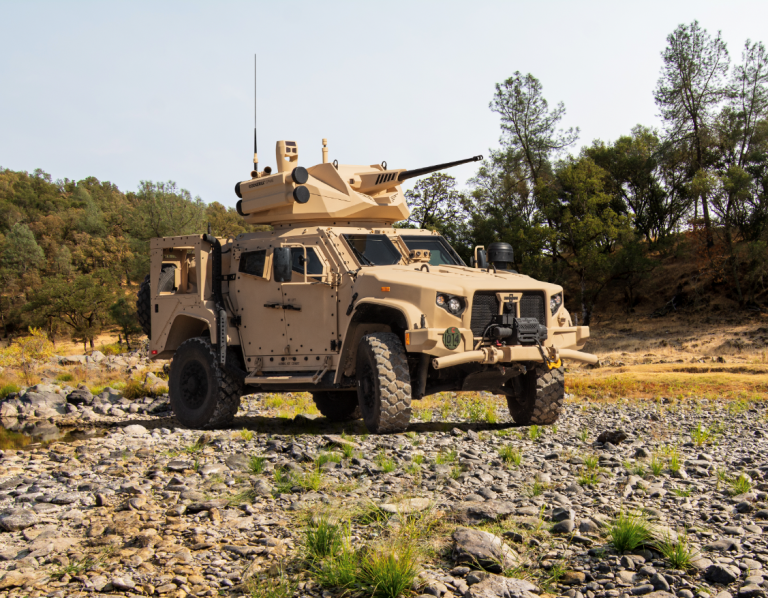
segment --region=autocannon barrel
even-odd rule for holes
[[[481,155],[466,159],[417,169],[402,171],[398,177],[398,181],[401,182],[408,179],[421,176],[445,169],[471,162],[481,161],[484,157]]]

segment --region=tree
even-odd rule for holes
[[[0,266],[10,274],[17,276],[21,276],[31,270],[36,269],[44,263],[45,257],[43,250],[38,245],[32,232],[26,224],[15,223],[3,242]]]
[[[438,231],[451,241],[455,240],[464,220],[462,205],[463,194],[455,189],[456,182],[455,178],[444,173],[436,173],[418,181],[414,188],[405,192],[405,197],[411,212],[409,217],[406,221],[407,226]]]
[[[513,76],[500,84],[496,84],[496,92],[489,106],[494,111],[501,115],[503,136],[500,140],[503,146],[519,154],[523,168],[521,173],[524,180],[529,182],[534,193],[544,173],[549,170],[552,157],[559,152],[573,144],[578,138],[579,129],[559,130],[558,126],[565,113],[565,108],[562,101],[550,112],[547,100],[543,96],[541,82],[529,73],[524,76],[517,70]]]
[[[109,317],[108,308],[115,302],[116,282],[107,270],[98,270],[92,273],[77,276],[71,281],[62,276],[51,278],[46,285],[34,292],[26,308],[37,321],[48,321],[53,318],[61,322],[69,328],[74,338],[82,340],[84,345],[88,342],[93,350],[95,337]]]
[[[726,96],[725,78],[729,67],[729,57],[726,45],[719,32],[714,39],[699,25],[698,20],[688,25],[681,24],[667,38],[668,45],[662,53],[663,61],[662,73],[655,91],[655,100],[661,111],[661,115],[666,124],[668,134],[675,143],[689,144],[692,148],[691,179],[702,169],[706,167],[705,152],[707,148],[707,138],[718,106]],[[700,196],[709,246],[713,244],[708,198]]]
[[[612,198],[605,190],[606,172],[586,157],[568,159],[559,164],[556,172],[558,201],[549,202],[549,219],[556,223],[558,256],[577,277],[583,324],[589,325],[598,296],[608,283],[616,276],[618,259],[623,245],[627,244],[634,238],[629,218],[616,213],[611,206]]]
[[[657,244],[662,242],[677,229],[679,223],[688,213],[690,202],[682,187],[673,183],[668,185],[667,175],[675,157],[661,141],[654,130],[639,125],[632,129],[631,136],[621,136],[617,141],[607,144],[601,141],[594,141],[592,146],[583,149],[583,154],[591,159],[607,173],[605,188],[614,198],[612,206],[617,213],[631,214],[634,227],[649,244]]]
[[[154,183],[150,181],[141,181],[138,193],[129,195],[134,210],[133,223],[129,224],[131,234],[136,238],[145,241],[151,238],[169,236],[192,234],[202,232],[205,226],[205,205],[199,197],[192,198],[190,192],[184,189],[178,189],[173,181]]]
[[[122,297],[109,308],[109,315],[114,322],[120,328],[125,339],[128,350],[131,351],[130,338],[142,334],[142,329],[138,321],[136,313],[136,301]]]

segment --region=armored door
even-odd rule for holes
[[[325,363],[325,357],[336,353],[338,334],[338,297],[333,283],[334,279],[333,264],[320,246],[308,243],[301,245],[292,245],[292,280],[281,285],[285,305],[286,333],[293,364],[298,367],[304,366],[308,369],[317,369]]]
[[[286,347],[286,327],[284,310],[273,307],[282,304],[282,285],[274,281],[271,270],[272,249],[268,244],[246,247],[232,256],[237,262],[236,280],[230,283],[230,288],[234,287],[233,300],[236,315],[239,319],[239,329],[246,362],[246,367],[251,373],[256,369],[268,370],[270,364],[274,364],[277,358],[285,355]],[[261,358],[261,369],[257,366]]]

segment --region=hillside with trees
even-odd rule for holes
[[[711,36],[695,21],[672,31],[662,56],[661,75],[653,94],[664,124],[660,130],[640,124],[615,141],[596,140],[577,151],[579,130],[561,128],[566,106],[547,102],[542,83],[534,75],[517,72],[496,86],[489,108],[500,116],[501,142],[462,191],[453,177],[441,172],[421,180],[406,193],[412,212],[409,220],[397,225],[440,230],[468,262],[473,247],[503,240],[513,245],[517,270],[567,287],[568,307],[581,323],[589,324],[607,290],[620,298],[628,314],[642,301],[637,289],[652,284],[656,269],[684,246],[693,257],[690,274],[701,284],[727,287],[736,307],[755,310],[765,308],[768,267],[768,53],[762,42],[747,41],[734,63],[719,33]],[[41,170],[31,173],[0,170],[0,315],[4,336],[20,334],[30,327],[42,328],[51,340],[69,338],[87,345],[107,326],[115,326],[128,341],[139,335],[132,293],[148,271],[150,238],[204,232],[209,224],[217,236],[232,236],[250,230],[232,208],[204,202],[172,182],[142,182],[136,192],[121,192],[115,185],[90,177],[80,181],[56,180]]]

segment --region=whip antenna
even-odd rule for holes
[[[258,171],[257,136],[257,66],[257,55],[254,55],[254,146],[253,169],[254,171]]]

